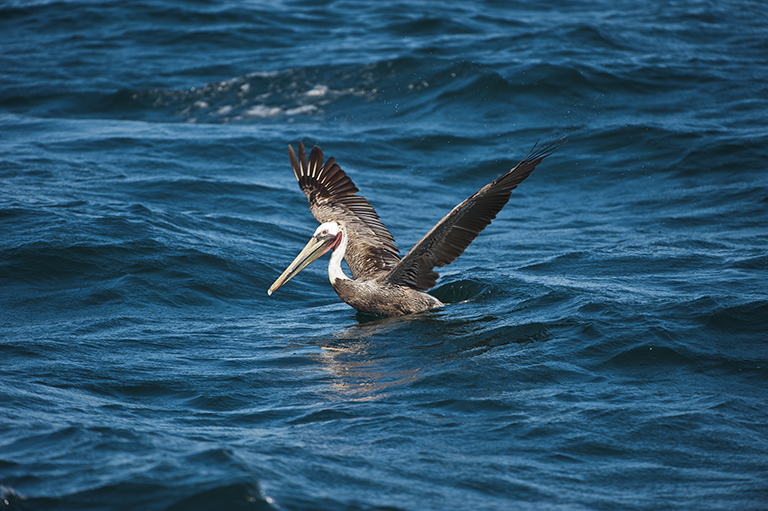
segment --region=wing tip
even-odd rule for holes
[[[567,143],[568,139],[567,135],[553,135],[542,144],[539,138],[522,161],[529,161],[543,159],[551,155],[561,146]]]

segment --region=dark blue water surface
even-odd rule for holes
[[[613,0],[528,2],[228,1],[15,1],[0,6],[0,509],[41,510],[461,510],[768,509],[768,9],[763,1],[626,2]],[[327,255],[268,298],[265,291],[304,245],[317,225],[290,171],[287,144],[318,144],[341,164],[392,231],[403,253],[456,204],[521,160],[536,141],[567,134],[569,140],[514,192],[510,203],[456,263],[443,269],[434,294],[452,305],[426,313],[388,320],[359,314],[337,298],[327,279]]]

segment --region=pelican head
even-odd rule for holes
[[[342,232],[338,223],[334,222],[326,222],[319,226],[312,237],[304,248],[280,276],[271,286],[268,291],[269,296],[278,288],[289,280],[312,262],[320,257],[330,250],[336,248],[340,243],[342,236]]]

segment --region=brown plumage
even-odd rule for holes
[[[358,194],[358,190],[332,157],[323,164],[323,154],[319,147],[314,147],[307,161],[303,143],[299,143],[298,160],[291,145],[289,151],[292,168],[301,189],[308,199],[311,212],[321,224],[305,249],[269,289],[270,294],[311,262],[330,249],[334,250],[328,272],[333,286],[340,298],[359,311],[392,316],[416,312],[443,305],[439,300],[423,292],[434,286],[438,277],[434,269],[451,263],[461,254],[507,203],[513,190],[548,156],[565,140],[559,139],[534,147],[526,157],[511,170],[483,188],[457,206],[439,222],[401,259],[393,238],[367,200]],[[341,272],[341,258],[346,260],[353,278],[349,279]]]
[[[359,190],[331,156],[323,166],[323,152],[318,146],[313,147],[307,163],[303,142],[299,142],[299,157],[298,162],[292,146],[289,145],[289,155],[294,174],[302,191],[308,199],[310,210],[316,220],[321,223],[344,220],[351,234],[345,258],[354,279],[360,278],[393,268],[401,260],[392,235],[382,223],[370,203],[363,197],[356,194]]]

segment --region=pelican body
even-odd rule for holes
[[[307,161],[303,143],[299,142],[298,157],[289,144],[289,156],[294,174],[309,203],[310,211],[321,224],[305,247],[268,290],[269,296],[313,261],[332,250],[329,266],[329,278],[333,288],[342,300],[359,311],[372,314],[396,316],[418,312],[445,305],[436,298],[424,292],[434,286],[438,277],[433,267],[442,267],[454,261],[495,217],[508,201],[512,191],[531,173],[542,160],[551,154],[564,139],[559,139],[540,146],[536,145],[518,165],[458,205],[429,231],[402,259],[392,237],[375,211],[332,157],[325,162],[322,151],[315,145]],[[353,278],[348,277],[341,268],[341,261],[345,259]]]

